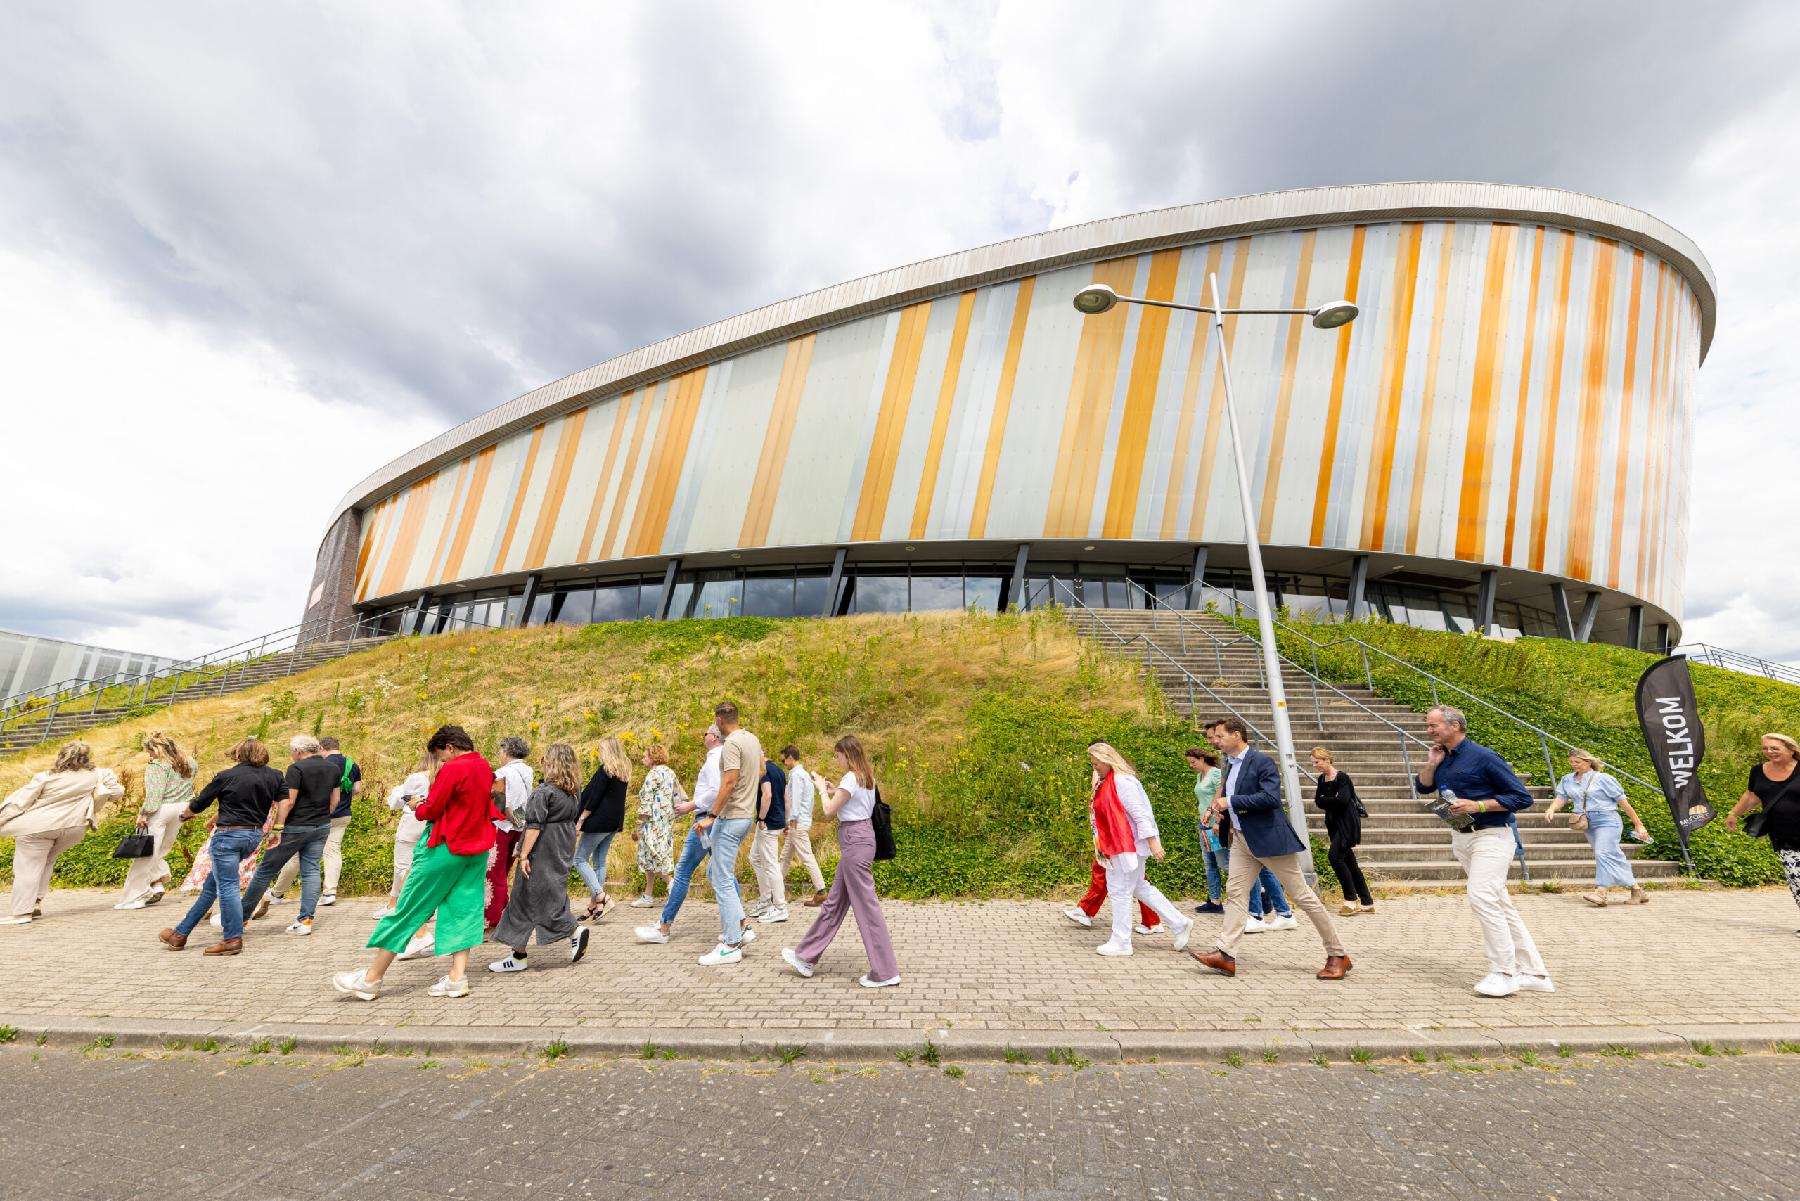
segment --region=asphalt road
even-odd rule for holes
[[[1617,1060],[1585,1057],[1531,1066],[1480,1064],[1193,1067],[970,1066],[960,1078],[930,1066],[850,1067],[645,1061],[496,1063],[283,1056],[74,1054],[12,1046],[0,1051],[0,1198],[440,1199],[445,1198],[907,1198],[1464,1198],[1797,1198],[1800,1182],[1800,1056]]]

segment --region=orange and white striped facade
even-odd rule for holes
[[[1678,619],[1684,567],[1693,380],[1710,336],[1715,302],[1706,262],[1684,237],[1637,210],[1553,190],[1478,184],[1417,184],[1307,190],[1164,210],[1013,241],[828,289],[637,351],[513,401],[389,466],[345,500],[360,519],[352,598],[357,604],[579,565],[642,565],[738,552],[926,543],[1019,545],[1075,540],[1229,546],[1243,540],[1216,343],[1204,318],[1131,304],[1085,318],[1070,297],[1093,280],[1135,296],[1200,304],[1213,273],[1228,307],[1300,307],[1348,297],[1362,312],[1351,326],[1320,332],[1304,318],[1245,316],[1224,326],[1261,540],[1268,546],[1401,556],[1433,571],[1455,564],[1509,568],[1606,590]]]

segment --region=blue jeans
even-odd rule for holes
[[[241,862],[245,858],[254,855],[262,840],[261,829],[216,830],[209,839],[208,850],[212,867],[197,898],[174,928],[176,932],[185,938],[205,919],[216,901],[219,906],[225,940],[241,938],[243,931],[243,910],[238,882]]]
[[[698,830],[690,829],[684,841],[681,853],[660,918],[661,924],[668,926],[672,924],[684,903],[692,877],[709,852]]]
[[[746,817],[737,819],[723,819],[716,821],[712,828],[713,849],[708,868],[708,879],[713,888],[719,908],[721,944],[736,946],[742,939],[744,911],[736,877],[736,861],[739,848],[754,826],[755,818]]]
[[[1250,916],[1261,919],[1266,909],[1272,909],[1283,917],[1291,916],[1292,911],[1279,881],[1267,867],[1262,867],[1249,892],[1248,908]]]
[[[279,843],[265,853],[249,886],[242,895],[241,905],[244,910],[252,913],[265,892],[272,886],[286,863],[296,855],[300,858],[301,895],[299,919],[312,919],[321,893],[321,860],[332,828],[328,823],[323,825],[297,827],[288,825],[281,833]]]
[[[1220,861],[1223,851],[1215,852],[1212,843],[1204,826],[1199,826],[1199,835],[1206,875],[1208,901],[1219,903],[1222,897],[1223,880],[1225,875],[1224,866]]]
[[[598,897],[605,892],[604,874],[609,848],[618,831],[579,834],[574,863],[575,870],[594,896]]]

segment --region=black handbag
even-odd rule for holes
[[[879,786],[875,790],[875,800],[870,820],[875,840],[875,848],[873,857],[875,861],[892,860],[896,858],[897,851],[892,829],[891,807],[881,798]]]
[[[139,831],[127,835],[122,839],[112,853],[112,858],[121,859],[138,859],[152,856],[154,852],[154,837],[147,832]]]
[[[1776,806],[1790,800],[1790,793],[1799,773],[1791,773],[1782,790],[1773,801],[1763,802],[1756,811],[1746,814],[1741,826],[1742,832],[1752,838],[1765,838],[1768,813]]]

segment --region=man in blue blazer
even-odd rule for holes
[[[1280,772],[1273,760],[1248,746],[1248,727],[1235,716],[1219,721],[1218,747],[1225,756],[1224,778],[1212,811],[1229,818],[1234,831],[1228,869],[1224,929],[1215,951],[1189,952],[1199,963],[1229,977],[1236,974],[1235,948],[1245,933],[1249,892],[1262,868],[1272,871],[1293,905],[1307,914],[1321,938],[1328,959],[1316,976],[1324,980],[1342,980],[1352,965],[1329,914],[1303,876],[1299,856],[1308,850],[1289,824],[1282,798]]]

